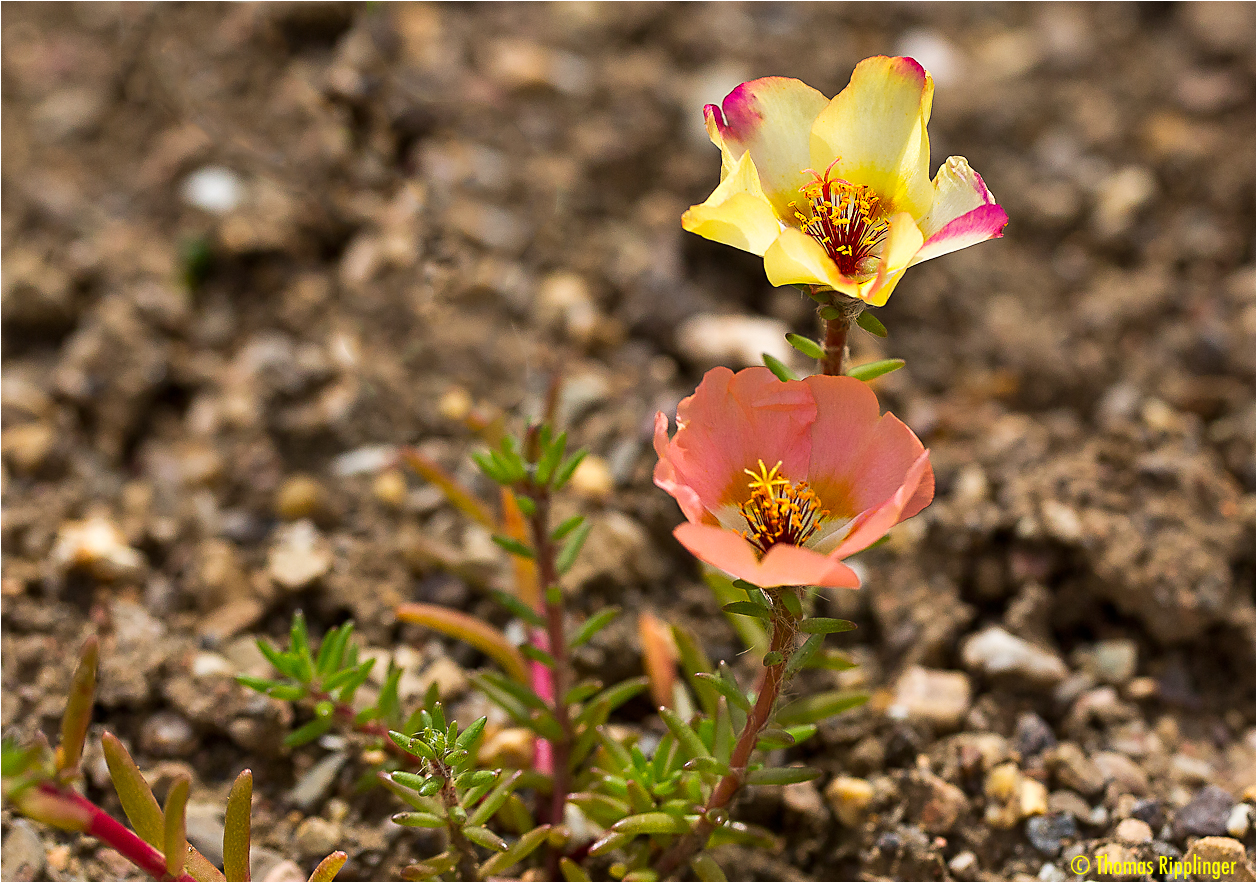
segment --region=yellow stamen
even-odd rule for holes
[[[881,245],[889,229],[880,198],[869,186],[829,177],[836,159],[822,176],[811,170],[814,180],[800,189],[807,202],[803,212],[796,203],[790,203],[801,229],[821,244],[843,275],[852,278],[872,275],[875,271]]]
[[[829,512],[822,507],[816,495],[805,482],[794,483],[779,474],[781,461],[770,469],[759,459],[757,471],[749,469],[743,470],[750,478],[750,498],[739,507],[750,529],[742,534],[763,556],[774,544],[783,543],[802,546],[815,532],[820,522],[829,517]]]

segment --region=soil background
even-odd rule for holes
[[[808,675],[811,687],[865,687],[873,698],[793,754],[826,770],[819,783],[753,793],[738,812],[785,835],[778,852],[720,852],[732,879],[1067,879],[1072,856],[1230,855],[1251,881],[1254,762],[1254,8],[1252,4],[613,4],[513,5],[5,4],[3,22],[3,724],[6,737],[55,732],[74,657],[87,634],[100,634],[105,652],[84,788],[121,819],[97,744],[102,728],[123,737],[161,796],[174,773],[193,771],[192,837],[211,854],[227,786],[244,765],[255,770],[255,879],[309,869],[333,847],[351,854],[340,879],[388,879],[435,844],[387,822],[392,800],[355,790],[363,745],[342,737],[286,752],[293,710],[234,685],[231,673],[264,671],[253,636],[281,637],[300,608],[317,634],[351,616],[366,647],[405,666],[408,698],[434,680],[462,712],[475,713],[464,673],[484,659],[392,616],[407,599],[445,603],[504,622],[483,591],[509,578],[502,554],[419,479],[392,467],[394,445],[415,443],[489,497],[468,459],[477,419],[522,424],[562,373],[561,418],[594,456],[569,501],[597,525],[568,589],[578,614],[617,602],[630,614],[582,653],[580,666],[610,679],[639,672],[635,612],[687,624],[749,680],[754,667],[671,532],[680,512],[652,483],[651,417],[673,408],[712,364],[750,365],[787,330],[816,333],[807,298],[767,285],[760,260],[682,232],[678,217],[717,183],[719,161],[702,128],[702,108],[748,78],[786,74],[835,95],[863,56],[913,54],[934,73],[933,164],[964,154],[1011,215],[1006,237],[913,268],[879,315],[891,336],[856,335],[854,360],[903,356],[908,367],[875,383],[880,398],[933,449],[937,501],[859,561],[865,588],[820,601],[820,612],[855,619],[860,629],[835,640],[861,668]],[[4,879],[120,879],[135,872],[96,841],[39,829],[4,812]],[[658,729],[644,699],[624,707],[622,725]]]

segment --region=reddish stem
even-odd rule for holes
[[[838,376],[846,374],[848,355],[847,341],[850,328],[863,310],[864,304],[852,298],[835,295],[835,302],[822,309],[822,313],[831,308],[838,311],[838,317],[831,319],[825,319],[825,336],[822,356],[820,360],[821,374]]]
[[[744,784],[747,765],[760,733],[769,721],[784,683],[785,671],[798,628],[797,620],[785,611],[780,601],[774,597],[773,629],[770,640],[770,653],[780,653],[781,661],[766,667],[756,701],[736,744],[729,763],[732,772],[720,779],[711,795],[698,822],[662,856],[655,868],[661,879],[667,878],[704,848],[716,826],[710,819],[729,804]],[[779,591],[797,591],[791,587]]]
[[[49,783],[44,783],[38,786],[43,792],[57,799],[73,803],[77,809],[88,815],[91,820],[85,832],[95,837],[122,855],[142,870],[158,880],[194,881],[195,878],[185,873],[173,878],[167,876],[165,856],[159,851],[79,794],[68,788],[60,788]]]
[[[567,650],[564,632],[562,603],[551,601],[550,589],[558,587],[557,550],[549,534],[549,497],[543,492],[534,495],[535,511],[531,519],[532,539],[545,606],[546,622],[546,650],[553,658],[552,678],[547,685],[551,694],[542,698],[551,700],[551,708],[562,732],[560,740],[547,742],[551,769],[552,790],[549,823],[556,825],[562,824],[570,783],[570,751],[574,741],[573,728],[567,705],[563,700],[569,685]],[[547,860],[548,879],[559,879],[559,849],[550,849]],[[541,756],[546,756],[547,749],[541,749]]]

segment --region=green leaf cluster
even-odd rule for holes
[[[500,770],[479,769],[474,760],[488,720],[482,716],[461,732],[456,721],[447,722],[440,702],[419,712],[411,734],[390,730],[389,739],[418,762],[421,772],[396,771],[379,775],[384,785],[412,809],[393,815],[392,820],[402,826],[441,829],[447,832],[448,848],[430,859],[410,865],[405,872],[407,880],[435,880],[456,872],[461,879],[482,879],[503,875],[545,842],[551,826],[537,826],[527,806],[515,794],[517,787],[532,783],[520,770],[507,775]],[[511,843],[488,826],[490,822],[521,835]],[[491,854],[482,858],[482,849]]]

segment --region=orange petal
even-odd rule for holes
[[[868,510],[857,519],[855,526],[836,549],[829,554],[839,558],[845,558],[865,548],[880,539],[891,527],[925,507],[933,497],[933,474],[929,462],[928,451],[924,451],[912,466],[901,485],[892,496],[875,509]]]
[[[772,547],[760,562],[750,543],[734,532],[708,525],[685,523],[674,529],[674,535],[695,557],[738,578],[765,588],[789,585],[857,588],[860,584],[856,574],[834,556],[826,556],[806,548],[781,544]]]

